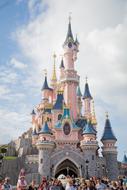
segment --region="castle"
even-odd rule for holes
[[[82,177],[88,178],[91,176],[106,176],[112,179],[116,179],[118,175],[117,148],[115,145],[117,140],[113,133],[109,118],[107,113],[104,130],[101,140],[102,144],[102,153],[103,157],[100,157],[98,152],[99,148],[97,137],[97,124],[95,112],[94,107],[94,103],[92,95],[91,95],[87,79],[86,80],[83,96],[80,89],[80,77],[75,69],[75,62],[77,58],[77,54],[79,51],[79,43],[77,37],[74,39],[71,27],[71,20],[69,19],[68,29],[67,34],[65,41],[63,45],[63,57],[61,61],[60,68],[60,75],[58,80],[56,72],[55,61],[56,56],[54,53],[54,64],[50,87],[47,80],[47,73],[45,73],[45,79],[41,90],[42,94],[42,99],[39,105],[38,104],[31,113],[32,117],[32,145],[38,148],[38,171],[42,176],[51,177],[58,177],[62,173],[66,175],[73,175],[77,177],[81,176]]]

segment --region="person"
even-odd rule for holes
[[[8,182],[10,182],[10,178],[8,177],[6,177],[4,181],[4,183],[2,187],[2,190],[12,190],[12,185]]]
[[[22,170],[20,171],[18,180],[17,185],[17,190],[26,190],[27,188],[27,183],[25,179],[25,170],[24,169],[20,169]]]
[[[33,179],[30,185],[29,184],[28,190],[37,190],[36,181],[34,180]]]
[[[107,186],[103,183],[102,182],[100,178],[98,178],[97,181],[96,186],[95,186],[97,190],[106,190],[107,188]]]
[[[73,186],[73,180],[71,179],[69,179],[67,185],[66,183],[66,187],[65,190],[77,190],[77,188]]]
[[[3,178],[0,178],[0,190],[2,190],[4,181]]]
[[[42,180],[40,185],[39,186],[38,190],[49,190],[48,181],[47,183],[46,177],[42,177]]]

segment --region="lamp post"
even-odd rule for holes
[[[86,179],[89,179],[88,168],[89,161],[87,159],[85,163],[86,163]]]

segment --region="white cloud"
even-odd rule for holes
[[[23,69],[27,68],[27,65],[21,62],[15,58],[13,58],[15,57],[11,58],[10,63],[13,67],[19,69]]]
[[[5,97],[7,94],[8,96],[8,94],[10,91],[8,87],[4,85],[0,85],[0,99]]]

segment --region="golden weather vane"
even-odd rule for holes
[[[46,77],[47,75],[47,69],[43,69],[43,72]]]
[[[72,16],[71,18],[72,12],[69,12],[69,22],[71,22],[72,18]]]

